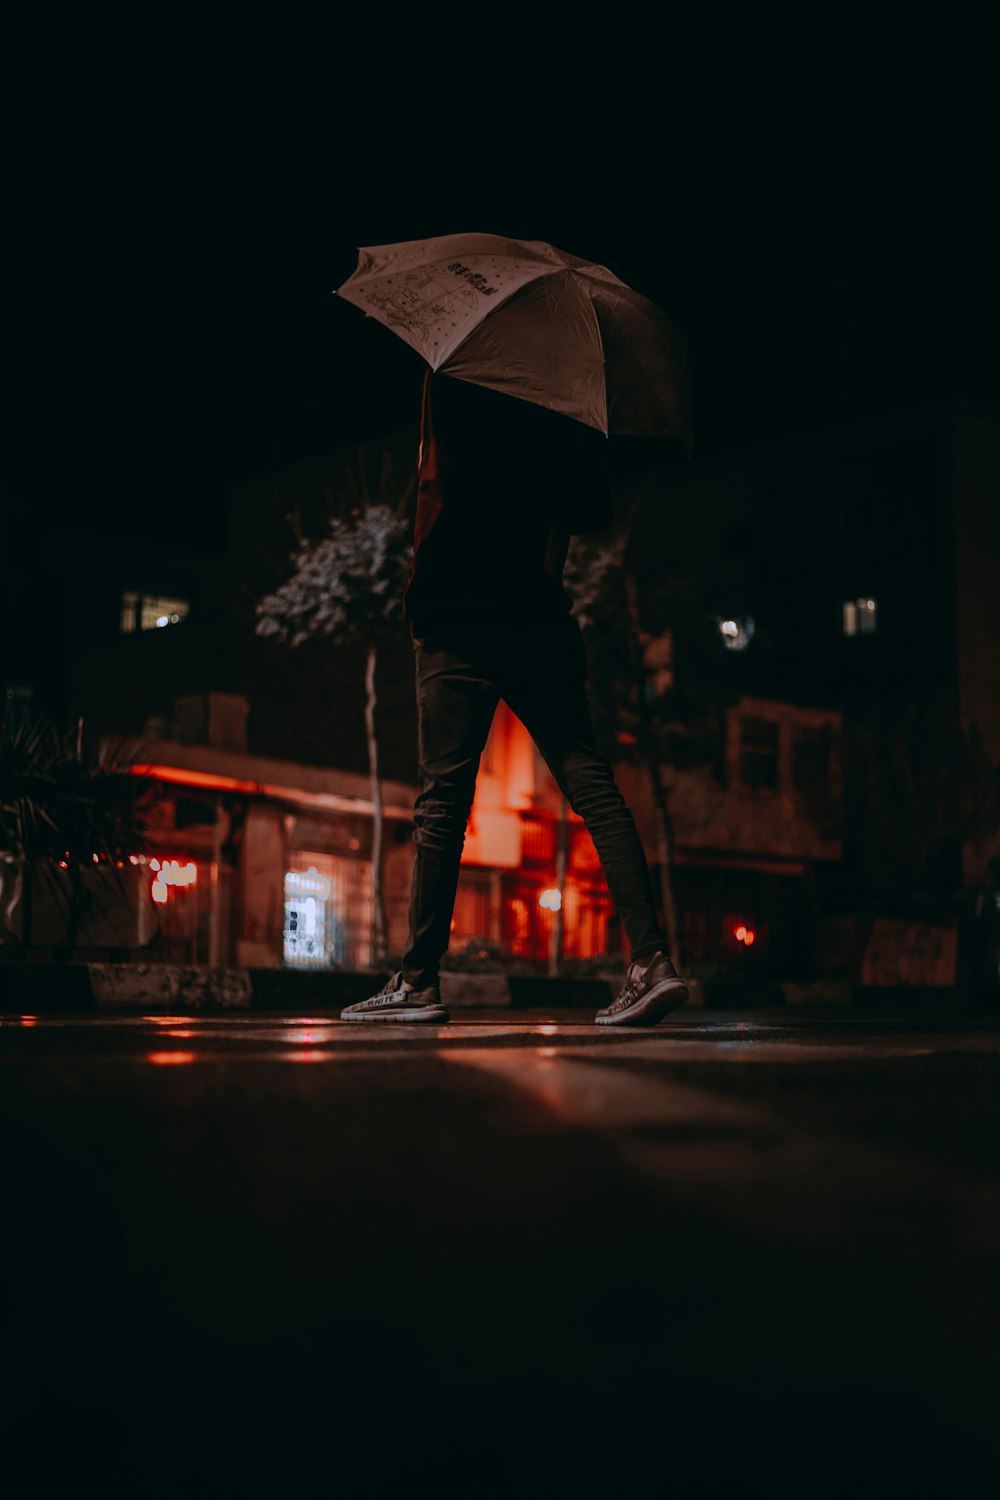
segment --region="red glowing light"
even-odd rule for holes
[[[151,893],[153,901],[160,904],[165,903],[168,898],[168,889],[165,883],[158,878],[151,883]]]
[[[756,933],[754,929],[742,924],[734,928],[734,936],[738,942],[748,947],[754,944],[756,937]]]
[[[192,1063],[195,1059],[195,1054],[191,1052],[179,1051],[168,1051],[152,1052],[147,1055],[147,1061],[157,1065],[175,1065]]]

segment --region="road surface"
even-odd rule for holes
[[[5,1017],[0,1025],[0,1105],[4,1142],[5,1469],[17,1495],[73,1495],[83,1486],[132,1495],[482,1494],[973,1496],[996,1461],[1000,1357],[1000,1017],[878,1017],[855,1013],[678,1013],[651,1030],[599,1030],[588,1013],[462,1013],[446,1028],[347,1025],[330,1016]]]

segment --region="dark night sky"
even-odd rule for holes
[[[594,38],[586,70],[539,64],[505,83],[499,66],[460,93],[429,76],[440,57],[397,58],[392,70],[368,48],[364,69],[314,56],[316,38],[297,38],[301,76],[274,64],[243,76],[234,62],[219,95],[211,68],[180,90],[137,77],[121,100],[90,96],[85,111],[31,137],[13,192],[20,262],[9,297],[16,376],[13,511],[105,532],[172,535],[212,545],[229,484],[300,455],[401,425],[414,416],[421,361],[330,291],[355,268],[357,246],[472,229],[542,239],[601,262],[671,312],[691,343],[697,453],[717,454],[937,398],[996,390],[989,174],[975,77],[957,103],[925,70],[936,65],[957,90],[954,53],[972,68],[976,46],[902,69],[892,44],[841,72],[748,69],[731,82],[738,42],[702,57],[696,74],[663,38],[632,39],[600,77]]]

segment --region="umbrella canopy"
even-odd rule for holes
[[[514,240],[487,234],[460,234],[360,249],[358,267],[336,292],[384,324],[417,350],[433,369],[559,411],[604,433],[681,438],[690,448],[691,434],[684,344],[661,310],[602,266],[581,259],[540,241]]]

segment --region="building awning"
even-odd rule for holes
[[[172,785],[254,796],[304,810],[374,815],[368,778],[357,773],[251,756],[205,746],[159,741],[136,746],[132,753],[142,752],[129,767],[132,774]],[[382,781],[383,815],[412,822],[416,789],[396,781]],[[118,755],[127,749],[123,742],[115,744]]]

